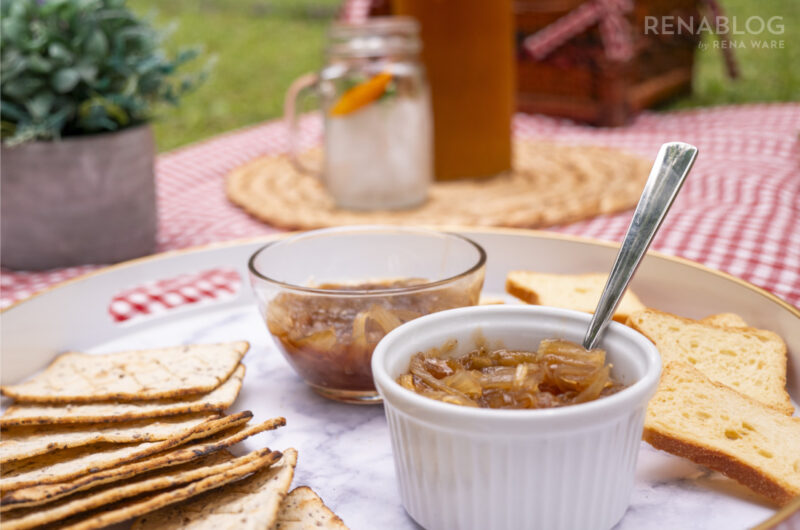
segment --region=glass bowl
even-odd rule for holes
[[[317,393],[329,398],[350,403],[381,403],[373,382],[371,359],[375,345],[391,330],[408,321],[430,313],[477,304],[484,279],[486,254],[478,244],[460,235],[423,229],[375,226],[360,226],[317,230],[296,235],[269,244],[255,252],[249,262],[250,278],[262,316],[277,346],[294,369]]]

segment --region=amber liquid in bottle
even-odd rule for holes
[[[412,16],[420,22],[423,46],[422,57],[431,87],[434,123],[435,176],[437,180],[490,177],[511,169],[511,121],[513,109],[514,84],[513,27],[511,0],[395,0],[395,14]]]

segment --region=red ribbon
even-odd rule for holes
[[[541,60],[569,40],[583,32],[593,25],[598,24],[606,57],[613,61],[623,62],[633,58],[633,45],[631,35],[631,27],[625,15],[633,9],[633,0],[594,0],[584,3],[549,25],[524,40],[524,47],[535,59]]]

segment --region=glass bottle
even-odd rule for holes
[[[438,180],[489,177],[511,169],[511,122],[514,105],[515,76],[512,0],[394,0],[395,13],[413,17],[420,22],[423,47],[422,56],[431,87],[434,119],[435,175]]]

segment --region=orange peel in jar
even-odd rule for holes
[[[382,72],[375,75],[369,79],[349,89],[342,94],[330,111],[330,116],[344,116],[353,113],[375,101],[383,95],[388,85],[391,81],[393,77],[391,73],[387,72]]]

